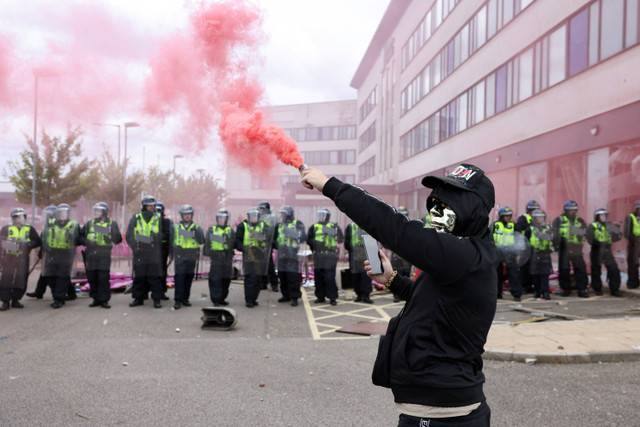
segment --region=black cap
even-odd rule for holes
[[[495,193],[493,184],[481,169],[476,166],[469,164],[461,164],[444,177],[432,176],[427,176],[423,178],[422,183],[425,187],[434,188],[441,186],[450,186],[459,189],[472,192],[478,195],[482,200],[488,209],[492,209],[495,203]]]

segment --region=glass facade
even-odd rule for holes
[[[356,125],[341,125],[339,126],[327,126],[317,127],[311,126],[300,128],[290,128],[284,129],[286,133],[298,142],[313,141],[352,140],[356,138]]]
[[[359,138],[359,151],[361,152],[373,143],[376,139],[376,122],[374,121],[363,133]]]
[[[306,164],[314,166],[319,165],[332,165],[355,164],[356,152],[355,150],[328,150],[324,151],[305,151],[301,152]]]
[[[375,175],[375,156],[373,156],[359,166],[358,181],[361,182]]]

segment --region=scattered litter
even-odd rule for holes
[[[197,335],[196,338],[200,338],[200,335]]]
[[[270,304],[271,308],[276,308],[277,306],[272,304],[271,306]]]
[[[14,380],[20,377],[16,376],[10,376],[9,378],[10,380]]]
[[[277,316],[278,314],[274,312],[273,315],[273,316]]]
[[[567,302],[561,301],[557,301],[556,304],[562,306],[567,305]]]
[[[77,416],[85,420],[89,420],[91,419],[81,414],[77,413],[74,414]]]
[[[525,361],[526,364],[531,365],[535,364],[537,361],[537,359],[535,358],[526,358]]]
[[[266,339],[269,340],[271,339],[270,333],[269,335],[267,332],[266,337]]]
[[[560,345],[560,346],[557,347],[557,349],[562,350],[564,350],[564,347]]]
[[[108,319],[104,319],[103,321],[103,325],[105,325],[105,327],[108,323]]]
[[[332,390],[328,387],[327,386],[325,390],[328,391]]]
[[[0,336],[0,341],[8,339],[8,336]]]
[[[203,298],[207,298],[208,296],[208,294],[202,293],[201,294],[202,299]]]
[[[260,389],[261,388],[263,388],[267,385],[265,384],[259,384]]]
[[[310,376],[313,376],[314,374],[311,370],[309,373]]]
[[[175,332],[178,333],[180,333],[180,328],[176,328]]]
[[[263,402],[264,402],[264,398],[260,398],[260,401]]]
[[[267,359],[269,358],[269,355],[264,355],[264,358]]]
[[[125,312],[124,314],[123,312],[123,316],[125,316],[125,317],[129,314]]]
[[[127,367],[129,365],[128,362],[122,362],[122,366]]]
[[[637,351],[640,351],[640,345],[635,345],[637,346],[632,346],[633,349]]]
[[[300,357],[300,360],[303,361],[306,359],[304,357]]]

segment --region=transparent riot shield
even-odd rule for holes
[[[515,264],[520,267],[526,264],[529,260],[531,256],[531,247],[526,237],[523,234],[515,232],[514,235],[514,244],[512,245],[499,247],[498,250],[502,256],[503,260],[507,262],[507,264]]]

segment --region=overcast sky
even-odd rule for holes
[[[264,11],[264,29],[266,40],[257,54],[263,58],[260,75],[266,90],[266,104],[277,105],[355,98],[355,91],[349,87],[349,83],[390,0],[254,0]],[[68,11],[78,6],[106,10],[124,35],[120,41],[116,36],[103,48],[109,50],[108,57],[118,57],[118,65],[142,77],[148,73],[148,52],[159,39],[185,27],[189,12],[199,2],[184,0],[114,0],[108,1],[28,0],[3,0],[0,16],[0,35],[9,36],[19,56],[36,62],[53,40],[62,45],[68,42],[69,20]],[[203,168],[219,176],[220,153],[214,142],[211,148],[197,156],[180,152],[171,141],[172,127],[177,118],[163,122],[146,120],[134,116],[124,108],[122,113],[103,118],[104,122],[140,121],[143,127],[130,130],[130,152],[133,156],[134,168],[142,167],[142,147],[146,147],[146,164],[158,164],[165,169],[171,169],[173,154],[188,154],[185,159],[178,160],[177,170],[184,173]],[[31,134],[33,126],[31,100],[22,100],[29,105],[10,111],[0,109],[0,136],[3,149],[0,153],[0,165],[6,165],[23,147],[23,133]],[[117,130],[113,128],[100,128],[88,123],[81,123],[86,133],[85,139],[90,145],[88,152],[99,153],[98,145],[104,143],[115,148],[117,144]],[[33,85],[30,73],[25,69],[24,85]],[[46,123],[41,123],[56,132],[63,130]],[[55,105],[41,105],[41,110],[55,109]],[[79,38],[83,40],[82,31],[91,32],[91,28],[81,28]],[[92,43],[89,36],[84,45]]]

